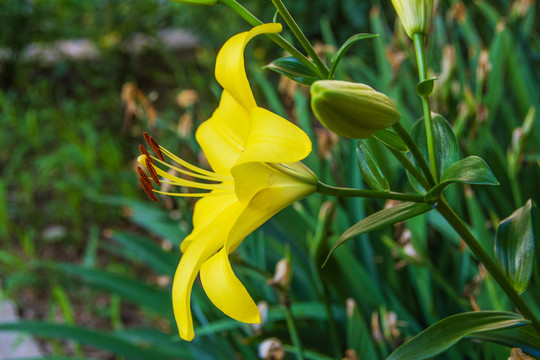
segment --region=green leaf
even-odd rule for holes
[[[68,264],[47,263],[46,267],[57,271],[63,274],[68,274],[79,278],[86,283],[97,287],[106,291],[120,295],[122,299],[143,306],[168,318],[172,319],[172,313],[170,297],[167,291],[146,284],[141,281],[122,275],[106,271],[80,267]]]
[[[440,115],[437,114],[433,116],[433,127],[435,148],[438,174],[438,178],[441,178],[441,174],[444,174],[446,170],[460,159],[460,151],[457,139],[450,125],[446,119]],[[425,159],[429,159],[424,120],[423,118],[415,122],[411,130],[411,135],[417,144],[421,152]],[[425,192],[423,186],[411,175],[407,173],[410,183],[415,189],[421,193]],[[406,154],[415,165],[417,163],[413,156],[409,153]]]
[[[110,239],[118,244],[120,244],[122,252],[118,254],[128,259],[139,261],[146,264],[159,274],[167,275],[169,276],[173,275],[179,260],[180,256],[164,250],[156,243],[149,238],[123,232],[119,231],[115,231]]]
[[[377,163],[374,158],[370,149],[368,145],[362,141],[359,141],[357,147],[357,160],[359,167],[361,173],[364,180],[373,190],[384,191],[389,191],[389,184],[386,178],[382,173]]]
[[[474,334],[470,336],[471,339],[495,342],[510,347],[515,347],[519,348],[528,354],[537,358],[540,358],[540,335],[531,325],[526,325],[515,328],[483,332]]]
[[[355,350],[357,354],[362,354],[364,359],[377,359],[377,354],[372,339],[370,330],[368,327],[368,323],[360,311],[355,301],[350,297],[347,301],[347,323],[346,329],[347,349],[351,349]]]
[[[314,82],[321,79],[318,74],[314,72],[294,57],[284,57],[275,60],[268,64],[264,67],[274,71],[295,81],[305,85],[310,85]]]
[[[342,234],[335,242],[322,266],[324,266],[335,249],[352,238],[371,231],[377,230],[389,225],[406,220],[429,211],[434,208],[437,204],[425,203],[404,202],[398,205],[377,212],[365,218],[351,227]]]
[[[397,133],[392,130],[388,129],[384,129],[379,131],[372,135],[376,139],[381,142],[388,147],[398,151],[405,152],[409,150],[405,143]]]
[[[516,291],[521,294],[527,287],[531,276],[534,257],[534,237],[532,229],[532,218],[531,213],[532,205],[532,201],[530,198],[524,206],[516,210],[508,217],[500,222],[496,235],[495,246],[495,258],[498,265],[505,274]]]
[[[518,326],[526,324],[531,322],[522,317],[521,315],[509,312],[493,311],[479,311],[475,312],[467,312],[447,317],[426,329],[393,352],[386,360],[419,360],[428,358],[434,356],[447,349],[466,336],[480,332],[500,329]]]
[[[115,335],[70,325],[28,321],[20,321],[22,322],[0,324],[0,331],[15,331],[26,332],[37,336],[59,338],[73,341],[91,346],[100,349],[106,350],[123,357],[134,360],[172,359],[178,358],[165,354],[156,347],[152,348],[145,344],[140,346],[121,339]]]
[[[342,44],[342,45],[330,60],[330,65],[331,63],[328,79],[332,79],[335,72],[339,63],[342,59],[345,54],[350,48],[353,45],[360,40],[378,37],[378,34],[371,34],[361,33],[352,36]]]
[[[448,167],[442,176],[441,181],[428,192],[425,196],[426,200],[433,200],[438,198],[445,188],[452,184],[457,182],[462,183],[485,185],[499,185],[499,183],[484,160],[477,156],[470,156],[455,163]]]
[[[422,81],[417,84],[416,87],[417,94],[421,97],[429,97],[431,94],[433,90],[434,86],[434,81],[438,79],[437,77],[433,77]]]

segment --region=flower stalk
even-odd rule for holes
[[[402,193],[360,189],[337,187],[325,184],[319,181],[316,192],[321,194],[333,196],[338,197],[355,197],[378,198],[388,199],[395,200],[417,202],[426,202],[423,196],[419,195],[407,194]]]
[[[426,132],[428,152],[430,169],[432,175],[436,182],[438,182],[437,167],[435,149],[433,125],[429,101],[429,96],[421,96],[423,109]],[[413,37],[418,68],[420,82],[427,80],[427,73],[425,57],[424,44],[425,35],[416,32]]]

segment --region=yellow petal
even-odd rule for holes
[[[191,289],[202,264],[211,256],[224,246],[227,235],[241,212],[245,208],[238,202],[236,202],[227,207],[207,226],[194,238],[179,262],[173,281],[172,290],[172,300],[174,313],[180,336],[183,340],[192,340],[194,336],[193,325],[190,304]]]
[[[257,107],[252,110],[250,120],[250,130],[244,151],[239,158],[236,164],[252,162],[293,163],[303,159],[311,153],[311,142],[308,136],[298,127],[280,116],[262,108]]]
[[[222,211],[238,201],[234,192],[230,193],[226,193],[204,197],[197,201],[194,208],[193,217],[193,231],[181,242],[181,251],[186,252],[189,246],[199,235],[202,231],[206,231],[206,229]]]
[[[227,90],[245,109],[249,110],[257,105],[256,104],[247,78],[244,65],[244,49],[249,40],[260,34],[267,33],[275,33],[280,32],[282,28],[281,24],[273,23],[258,26],[249,31],[238,34],[229,39],[224,45],[217,56],[215,74],[217,80],[225,90]]]
[[[228,175],[233,164],[235,163],[244,147],[247,137],[249,129],[249,113],[224,89],[218,108],[213,113],[212,117],[200,125],[196,133],[196,138],[212,168],[216,173]]]
[[[228,252],[224,248],[204,263],[201,268],[200,275],[203,286],[206,293],[214,305],[230,317],[236,320],[246,323],[260,323],[260,315],[257,306],[241,282],[235,275],[231,267],[228,257]]]

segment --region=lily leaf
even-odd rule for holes
[[[485,185],[499,185],[499,183],[484,160],[477,156],[470,156],[453,164],[446,170],[441,178],[441,181],[428,192],[425,197],[427,201],[437,199],[445,188],[455,182],[463,183]]]
[[[342,244],[356,236],[358,236],[371,231],[377,230],[389,225],[409,219],[427,212],[433,209],[437,205],[430,203],[423,203],[405,202],[398,205],[377,212],[365,218],[348,229],[337,239],[330,251],[323,265],[323,268],[333,252]]]
[[[331,62],[330,70],[328,78],[329,79],[333,78],[334,73],[337,68],[337,66],[345,54],[351,46],[360,40],[372,38],[380,36],[377,34],[371,34],[362,33],[354,35],[344,42],[342,46],[338,50],[331,59],[330,64]]]
[[[479,311],[475,312],[467,312],[447,317],[426,329],[393,352],[386,360],[420,360],[435,356],[453,345],[466,336],[480,332],[508,328],[528,324],[530,321],[515,313],[498,311]]]
[[[359,141],[357,147],[357,159],[360,171],[364,180],[373,190],[384,191],[389,191],[389,184],[386,178],[381,171],[377,163],[374,158],[370,149],[368,145],[362,141]]]
[[[388,147],[398,151],[405,152],[409,150],[405,143],[397,133],[389,129],[384,129],[379,131],[372,135],[376,139],[381,142]]]
[[[540,358],[540,334],[529,325],[528,325],[507,329],[477,333],[470,336],[470,339],[488,341],[498,343],[510,347],[515,348],[513,347],[519,348],[528,354],[537,358]]]
[[[284,57],[275,60],[268,64],[264,67],[274,71],[295,81],[305,85],[310,85],[314,82],[321,79],[318,74],[314,72],[296,58],[294,57]]]
[[[532,201],[530,198],[525,205],[517,210],[508,217],[500,222],[496,235],[495,246],[495,256],[497,264],[504,273],[516,291],[521,294],[527,287],[531,276],[534,257],[534,237],[532,229],[532,219],[531,215]]]
[[[460,151],[457,139],[450,125],[446,119],[437,113],[432,119],[438,175],[439,179],[446,170],[460,159]],[[417,144],[421,152],[425,159],[429,159],[424,120],[423,118],[416,121],[411,130],[411,135]],[[411,184],[419,193],[424,193],[425,189],[413,176],[407,173]],[[413,156],[408,152],[409,159],[415,164],[417,164]]]
[[[439,78],[435,77],[434,77],[427,79],[420,82],[416,85],[416,89],[417,93],[420,97],[426,97],[430,96],[432,92],[434,87],[434,82]]]

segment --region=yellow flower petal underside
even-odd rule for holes
[[[201,268],[200,275],[204,290],[214,305],[222,311],[228,316],[238,321],[246,323],[258,323],[261,321],[259,312],[257,306],[243,285],[233,272],[228,258],[229,252],[224,248],[204,263]]]
[[[271,23],[258,26],[249,31],[238,34],[229,39],[219,52],[216,62],[215,76],[220,85],[232,95],[245,109],[250,110],[257,105],[256,103],[247,78],[244,65],[244,49],[249,40],[260,34],[267,33],[275,33],[280,32],[282,28],[281,24],[275,23]]]

